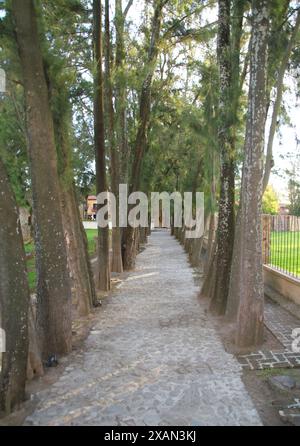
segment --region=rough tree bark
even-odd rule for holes
[[[211,290],[213,283],[213,277],[215,277],[214,271],[217,269],[213,267],[215,261],[216,253],[216,244],[215,237],[216,225],[216,221],[215,214],[211,213],[209,217],[209,221],[208,240],[206,254],[206,260],[204,266],[204,280],[201,288],[200,295],[205,298],[210,297],[209,290]]]
[[[240,56],[241,40],[243,28],[243,16],[246,5],[243,0],[235,0],[233,4],[232,25],[232,71],[233,75],[232,86],[232,105],[233,129],[234,133],[232,142],[235,148],[236,138],[236,134],[235,134],[239,101],[247,73],[249,64],[251,49],[251,38],[249,39],[248,50],[245,59],[243,68],[240,70]],[[239,297],[234,288],[237,279],[233,280],[231,275],[226,308],[226,317],[229,322],[236,321],[239,301]],[[239,222],[240,214],[238,211],[236,219],[236,227],[234,239],[233,253],[237,251],[240,240]],[[231,271],[238,271],[238,263],[237,256],[232,255]]]
[[[196,239],[187,239],[186,242],[186,248],[188,252],[190,262],[191,262],[192,265],[192,261],[197,257],[197,252],[198,254],[198,258],[200,258],[200,251],[199,251],[201,243],[201,240],[203,240],[203,237]],[[201,182],[201,178],[203,174],[203,165],[204,163],[203,156],[201,153],[201,156],[197,164],[197,167],[194,176],[192,184],[192,191],[193,197],[195,196],[200,182]],[[171,228],[171,231],[173,231],[173,228]]]
[[[210,305],[210,309],[214,314],[221,315],[225,314],[229,289],[231,265],[234,240],[235,212],[235,151],[233,145],[232,131],[231,128],[235,126],[232,117],[233,112],[230,101],[236,96],[236,92],[233,94],[233,74],[232,70],[233,66],[231,59],[230,12],[230,0],[219,0],[219,21],[218,44],[218,58],[220,77],[219,121],[218,138],[219,147],[221,152],[221,162],[220,191],[217,236],[216,244],[217,244],[216,258],[213,267],[216,268],[216,280],[212,289],[212,297]]]
[[[142,164],[145,149],[147,132],[149,124],[151,103],[151,98],[152,82],[158,55],[158,45],[160,34],[163,8],[166,3],[166,0],[155,0],[154,5],[154,14],[152,22],[152,26],[151,39],[148,54],[148,58],[147,63],[148,67],[147,74],[143,82],[140,101],[138,130],[133,151],[133,163],[131,173],[131,179],[129,189],[130,193],[138,191],[140,185]],[[134,238],[135,232],[134,228],[128,226],[125,231],[124,244],[124,254],[123,259],[124,269],[129,270],[133,268],[135,264],[135,242]]]
[[[53,113],[57,152],[59,161],[58,165],[61,193],[63,224],[67,242],[68,264],[71,276],[72,286],[72,305],[75,311],[75,316],[85,316],[89,314],[92,306],[96,304],[96,296],[93,273],[88,252],[88,247],[86,234],[81,219],[78,206],[74,181],[74,175],[72,161],[72,151],[70,135],[71,110],[67,91],[65,91],[64,85],[59,85],[50,73],[49,78],[51,82],[55,105]]]
[[[215,258],[212,253],[215,253],[215,242],[216,220],[215,212],[216,204],[216,175],[215,171],[216,161],[215,159],[216,155],[213,149],[209,153],[208,162],[206,165],[210,164],[211,166],[210,181],[211,179],[210,194],[210,203],[206,212],[207,213],[208,231],[208,240],[205,258],[203,262],[203,266],[204,278],[200,293],[200,296],[205,297],[209,297],[208,290],[211,289],[211,284],[213,280],[214,273],[213,268],[213,259]],[[209,105],[207,108],[207,126],[212,139],[215,132],[213,132],[214,127],[211,124],[213,118],[213,114],[212,110],[211,101],[209,101]]]
[[[25,259],[25,255],[17,205],[6,174],[2,161],[0,160],[0,275],[0,329],[5,331],[6,339],[6,353],[0,353],[1,366],[0,371],[0,416],[9,414],[15,406],[24,400],[28,350],[28,311],[30,298]],[[0,340],[0,344],[4,343],[4,339]]]
[[[35,236],[37,275],[37,327],[41,348],[42,356],[47,359],[51,355],[65,354],[71,351],[72,343],[71,312],[71,289],[61,211],[60,195],[53,121],[49,104],[48,91],[43,64],[42,53],[40,48],[36,14],[33,0],[12,0],[12,7],[13,18],[15,23],[15,31],[23,74],[29,141],[29,152],[33,197],[33,205],[36,231]]]
[[[94,82],[94,89],[95,93],[94,104],[94,128],[95,146],[96,168],[96,183],[97,195],[103,192],[107,192],[107,180],[105,154],[104,110],[103,87],[102,52],[102,5],[101,0],[93,0],[94,37],[94,55],[96,67],[96,72]],[[98,228],[98,247],[97,245],[98,261],[97,285],[100,290],[106,291],[110,290],[110,267],[109,244],[109,226],[105,228]]]
[[[28,352],[27,373],[27,379],[30,380],[35,377],[39,377],[44,375],[44,370],[37,336],[36,327],[36,313],[34,303],[31,301],[29,306],[28,325],[29,348]]]
[[[118,273],[123,273],[123,266],[121,244],[121,231],[119,225],[119,195],[120,173],[120,165],[118,147],[115,132],[115,112],[113,102],[113,95],[111,73],[111,62],[112,58],[111,49],[110,24],[109,0],[105,0],[105,82],[108,117],[108,136],[110,148],[111,172],[111,177],[112,191],[116,198],[116,226],[112,230],[112,250],[111,271]]]
[[[236,254],[240,251],[241,235],[241,226],[240,221],[241,215],[240,208],[237,213],[234,243],[231,271],[230,280],[226,311],[225,315],[228,322],[236,322],[237,318],[238,311],[240,298],[238,285],[239,285],[239,256]]]
[[[238,259],[236,263],[238,274],[233,274],[237,281],[236,288],[240,301],[238,313],[236,342],[239,347],[248,347],[259,344],[263,341],[264,319],[264,293],[262,263],[262,242],[261,209],[263,186],[264,121],[266,106],[267,43],[268,39],[269,15],[268,0],[252,0],[252,45],[250,59],[250,79],[247,122],[245,142],[245,155],[243,170],[239,224],[240,241],[234,254]]]
[[[206,213],[204,221],[204,234],[199,238],[193,240],[190,256],[190,261],[192,266],[195,267],[199,267],[201,264],[201,258],[203,247],[206,230],[208,221],[209,221],[208,215]]]
[[[76,315],[81,317],[89,314],[92,307],[97,304],[97,299],[92,268],[89,256],[87,237],[80,216],[74,183],[66,184],[62,183],[62,200],[64,204],[63,209],[64,215],[63,220],[68,246],[67,245],[69,266],[71,274],[73,295],[72,300]]]
[[[125,20],[130,8],[133,4],[133,0],[129,0],[126,8],[123,14],[122,0],[115,0],[115,22],[116,44],[115,69],[115,76],[116,80],[115,91],[116,127],[116,140],[117,150],[119,154],[120,168],[120,181],[124,184],[128,184],[129,168],[129,163],[130,153],[128,141],[127,130],[126,96],[126,86],[125,63],[126,58],[124,44],[124,36]],[[125,245],[125,229],[120,230],[121,242],[122,264],[123,267],[123,249]]]
[[[125,20],[130,8],[133,4],[133,0],[129,0],[124,12],[123,13],[122,0],[115,0],[115,22],[116,44],[115,69],[115,75],[116,79],[115,92],[116,124],[116,138],[117,150],[119,154],[120,168],[120,178],[123,184],[127,184],[128,180],[129,147],[128,145],[127,130],[126,105],[126,86],[125,63],[126,56],[124,46],[124,34]]]
[[[200,294],[200,298],[210,298],[214,289],[214,286],[216,278],[217,270],[212,266],[215,264],[216,256],[216,249],[217,251],[215,236],[215,214],[210,214],[208,241],[206,253],[206,258],[203,269],[204,273],[204,279]]]
[[[147,228],[139,228],[139,239],[140,245],[144,245],[147,244]]]

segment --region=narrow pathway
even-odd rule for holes
[[[110,298],[87,340],[83,352],[76,354],[75,359],[55,384],[38,394],[39,402],[35,411],[26,421],[26,425],[104,425],[108,426],[125,425],[184,425],[188,426],[221,425],[260,425],[260,420],[255,408],[241,380],[241,367],[233,356],[225,352],[220,340],[197,298],[197,288],[194,283],[192,270],[181,246],[165,231],[155,231],[150,238],[148,246],[138,257],[137,268]]]

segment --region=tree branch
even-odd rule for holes
[[[123,14],[124,18],[125,19],[133,3],[133,0],[129,0],[127,5],[125,9]]]
[[[274,105],[270,129],[268,141],[266,158],[264,175],[263,182],[263,190],[265,191],[269,181],[271,170],[273,166],[273,145],[277,124],[278,115],[279,113],[282,100],[283,90],[283,86],[284,78],[289,59],[295,43],[298,31],[300,27],[300,9],[297,15],[297,19],[289,42],[284,54],[279,70],[276,88],[276,97]]]

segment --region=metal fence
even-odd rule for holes
[[[263,260],[264,264],[272,267],[293,277],[300,279],[300,217],[288,215],[263,215]]]

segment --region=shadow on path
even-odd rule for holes
[[[102,311],[84,345],[83,351],[76,354],[74,360],[55,384],[38,394],[39,402],[34,413],[26,419],[25,425],[103,425],[107,426],[126,425],[183,425],[187,426],[206,425],[259,425],[261,421],[241,379],[241,367],[233,356],[225,352],[222,343],[197,298],[197,290],[193,278],[193,271],[181,246],[164,229],[153,233],[146,248],[138,257],[136,270],[115,290]]]

